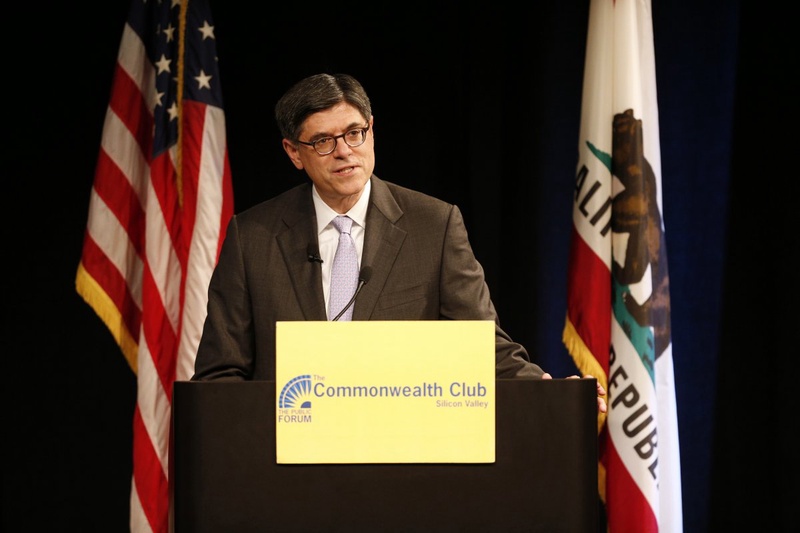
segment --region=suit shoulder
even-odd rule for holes
[[[423,192],[405,187],[392,182],[383,181],[400,206],[405,210],[415,207],[448,211],[452,209],[455,205]]]

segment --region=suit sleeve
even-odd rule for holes
[[[252,310],[241,251],[239,230],[236,215],[229,223],[217,265],[209,283],[207,314],[195,361],[195,372],[192,381],[237,381],[249,379],[252,375],[254,363],[254,340]]]
[[[528,354],[523,346],[513,341],[507,333],[502,329],[486,283],[483,268],[475,257],[470,244],[462,215],[457,206],[452,206],[444,239],[440,285],[440,313],[442,318],[458,320],[491,320],[495,322],[496,354],[496,378],[512,378],[516,377],[537,378],[542,376],[543,370],[537,365],[530,362]]]

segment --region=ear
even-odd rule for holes
[[[284,138],[282,141],[282,145],[285,151],[294,165],[298,170],[302,170],[304,166],[300,157],[299,148],[296,144],[289,140]]]

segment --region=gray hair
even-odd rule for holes
[[[341,102],[345,102],[356,108],[367,122],[372,116],[370,101],[362,85],[352,76],[345,74],[315,74],[296,83],[280,98],[275,107],[275,118],[282,136],[292,141],[297,141],[303,124],[307,117],[315,113],[326,110]]]

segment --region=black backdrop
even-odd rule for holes
[[[212,0],[237,212],[302,180],[283,154],[271,112],[276,98],[299,77],[324,70],[351,72],[364,83],[373,100],[378,175],[460,205],[477,255],[482,263],[505,330],[528,347],[535,360],[560,378],[576,371],[560,341],[565,316],[566,270],[577,147],[588,0],[573,0],[515,7],[440,1],[383,5],[299,2],[288,5]],[[797,88],[788,16],[730,0],[653,2],[660,115],[664,208],[671,277],[674,357],[681,447],[685,531],[788,529],[798,500],[798,470],[790,430],[798,418],[792,376],[799,350],[790,337],[797,320],[795,280],[798,239],[793,226],[797,176],[789,140],[795,138]],[[9,531],[60,529],[119,531],[127,530],[135,378],[105,327],[73,289],[103,121],[128,1],[30,3],[11,15],[20,35],[6,35],[6,143],[4,251],[6,288],[4,415],[3,529]]]

